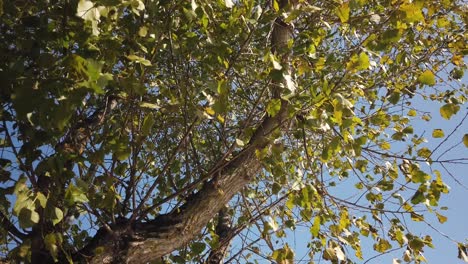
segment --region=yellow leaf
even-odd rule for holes
[[[447,217],[440,214],[436,212],[437,217],[439,222],[441,223],[445,223],[447,221]]]
[[[418,78],[418,81],[422,84],[428,85],[431,86],[435,85],[436,83],[434,74],[429,70],[425,70]]]
[[[436,138],[440,138],[444,137],[444,133],[442,129],[434,129],[432,133],[432,137]]]
[[[205,109],[205,113],[206,113],[211,116],[214,116],[215,115],[215,111],[210,107],[206,107]]]
[[[423,21],[424,20],[424,16],[422,12],[422,3],[416,2],[412,2],[414,3],[407,3],[403,4],[400,6],[400,10],[404,12],[406,16],[405,20],[410,23]]]
[[[342,23],[347,23],[349,19],[350,11],[349,2],[346,2],[341,5],[341,6],[336,8],[335,11],[335,12],[340,19]]]
[[[463,63],[463,56],[459,55],[453,55],[452,60],[451,58],[452,63],[458,66],[461,66]]]
[[[465,134],[463,137],[463,141],[464,145],[468,148],[468,134]]]

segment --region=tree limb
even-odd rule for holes
[[[27,236],[28,235],[24,233],[17,229],[14,224],[11,223],[5,214],[2,214],[4,213],[0,211],[0,224],[2,228],[12,235],[13,235],[18,238],[23,239],[25,239]]]

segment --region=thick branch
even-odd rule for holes
[[[18,238],[22,239],[26,238],[27,234],[23,233],[16,228],[9,220],[6,215],[4,215],[0,210],[0,224],[2,228],[12,235],[16,236]]]
[[[208,264],[218,264],[223,263],[225,256],[231,240],[232,240],[232,236],[229,236],[232,230],[230,224],[230,218],[228,212],[228,206],[222,208],[218,214],[218,222],[215,231],[219,238],[217,247],[212,249],[205,263]]]

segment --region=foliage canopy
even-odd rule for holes
[[[381,253],[401,247],[404,261],[422,262],[424,247],[433,247],[431,236],[412,234],[405,221],[425,222],[427,214],[434,214],[441,223],[447,221],[438,199],[449,191],[442,173],[434,166],[451,163],[465,163],[467,159],[445,160],[425,145],[426,138],[447,139],[451,133],[440,127],[425,137],[413,125],[416,120],[431,121],[431,115],[417,108],[423,101],[439,107],[442,118],[450,119],[460,111],[467,99],[468,89],[461,81],[466,70],[468,6],[463,0],[370,0],[328,1],[179,0],[74,0],[0,1],[0,39],[1,167],[0,176],[1,250],[9,261],[42,262],[133,262],[155,261],[181,263],[220,260],[243,261],[265,258],[286,264],[296,258],[287,238],[295,230],[306,227],[310,259],[322,258],[333,263],[363,260],[361,240],[372,240],[374,250]],[[459,242],[459,257],[467,261],[467,246]],[[468,147],[468,134],[460,140]],[[233,239],[237,247],[228,247]]]

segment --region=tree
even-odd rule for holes
[[[301,226],[307,225],[310,256],[336,263],[362,259],[361,239],[371,240],[375,251],[384,253],[394,248],[402,248],[404,261],[422,262],[424,246],[432,246],[431,237],[412,234],[404,221],[426,222],[425,216],[435,214],[441,223],[447,221],[438,204],[440,196],[448,192],[443,175],[435,166],[468,162],[465,158],[446,160],[424,145],[425,137],[412,126],[415,119],[430,122],[431,115],[418,109],[418,102],[429,102],[440,108],[441,116],[448,120],[460,111],[467,98],[467,88],[460,81],[466,69],[468,8],[462,0],[441,0],[261,1],[243,0],[235,1],[49,0],[45,1],[0,1],[1,91],[1,186],[0,206],[2,250],[7,261],[41,263],[61,262],[94,263],[198,262],[217,263],[256,255],[281,263],[291,263],[294,258],[293,248],[286,243],[276,243]],[[467,260],[467,245],[458,243],[459,257]],[[449,138],[441,128],[432,132],[432,138]],[[359,191],[360,199],[349,200],[344,197]],[[341,196],[334,191],[341,186],[347,189]],[[462,140],[468,148],[468,134]]]

